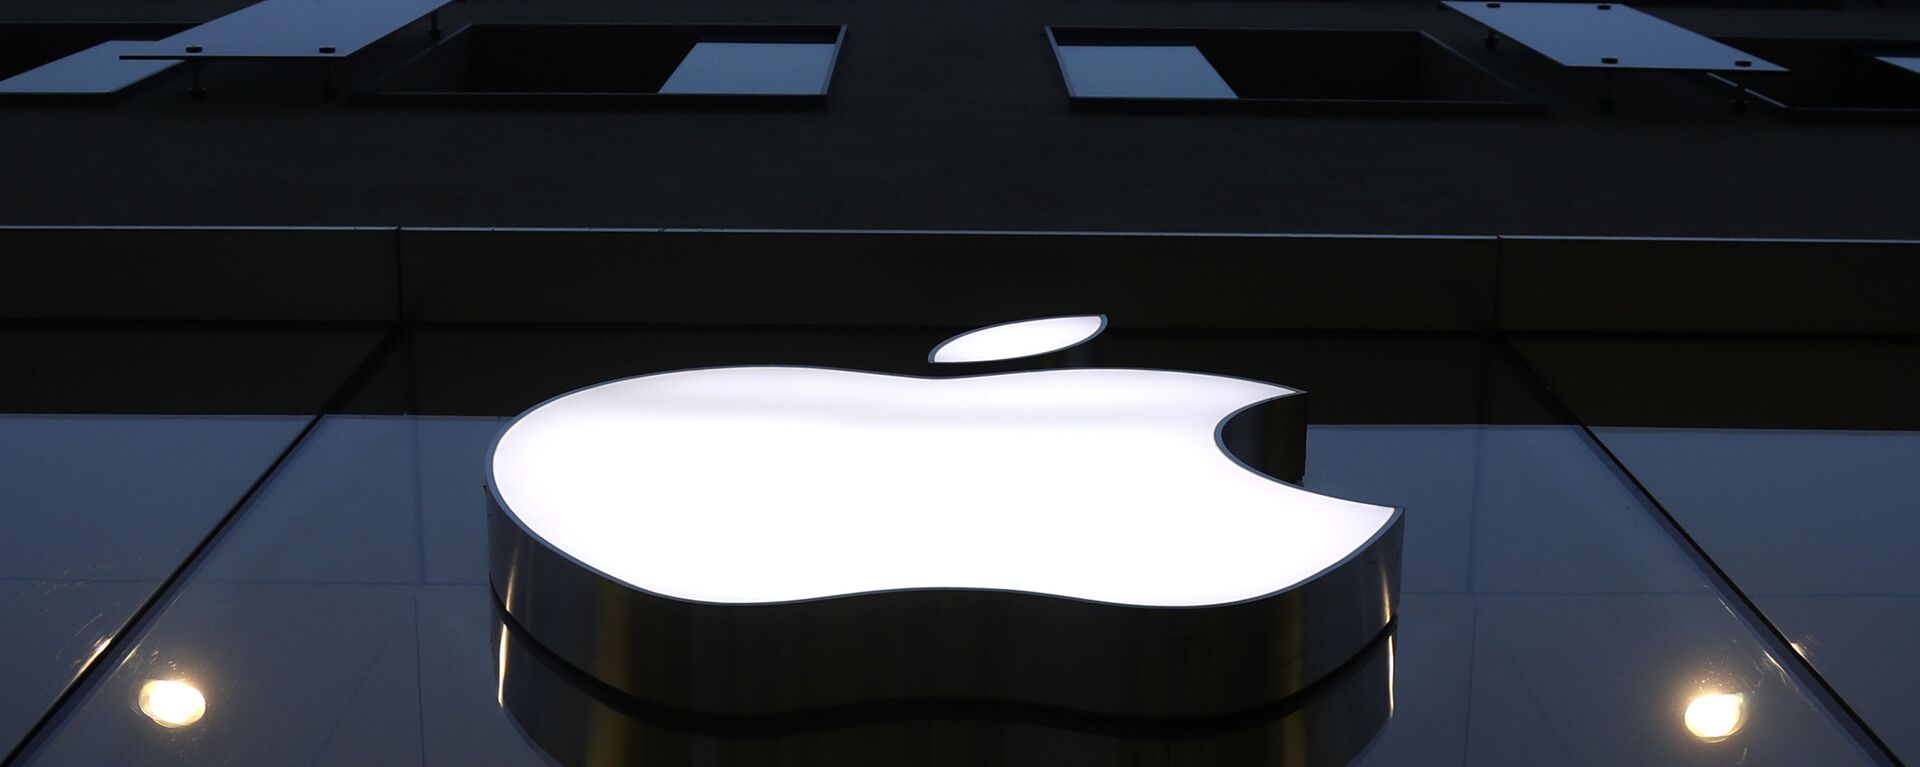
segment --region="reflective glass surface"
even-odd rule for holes
[[[809,95],[825,93],[836,50],[836,45],[811,43],[761,43],[697,42],[661,87],[660,93],[693,94],[784,94]]]
[[[48,63],[0,82],[0,94],[111,94],[177,65],[177,61],[153,61],[121,60],[118,55],[131,43],[112,40]]]
[[[0,329],[0,355],[11,361],[7,375],[0,376],[0,649],[0,672],[9,682],[0,691],[0,739],[11,750],[91,662],[273,464],[379,338],[377,333],[321,331],[13,327]]]
[[[1910,56],[1880,56],[1879,60],[1920,75],[1920,57]]]
[[[1566,67],[1727,71],[1784,71],[1782,67],[1651,15],[1617,3],[1527,2],[1472,2],[1450,0],[1442,5],[1457,11]]]
[[[1258,721],[1207,732],[922,712],[872,720],[809,722],[787,729],[716,727],[630,707],[566,671],[503,623],[487,580],[485,456],[508,418],[553,394],[636,373],[743,362],[812,364],[926,374],[925,352],[961,328],[864,330],[540,329],[414,330],[344,402],[373,414],[402,402],[421,415],[331,415],[317,423],[226,530],[50,723],[20,764],[573,764],[1144,763],[1229,765],[1856,764],[1873,762],[1819,695],[1800,685],[1795,658],[1776,658],[1628,480],[1579,426],[1564,424],[1496,340],[1472,335],[1287,334],[1115,331],[1096,342],[1096,364],[1196,370],[1257,378],[1306,389],[1311,398],[1305,486],[1317,492],[1406,510],[1401,613],[1391,634],[1299,701]],[[1906,453],[1865,448],[1858,478],[1880,473]],[[1898,650],[1826,644],[1863,668]],[[175,456],[129,461],[166,472]],[[281,362],[277,379],[342,378],[299,374]]]
[[[1920,382],[1920,345],[1896,339],[1727,338],[1573,336],[1528,338],[1516,346],[1624,465],[1890,748],[1909,762],[1920,752],[1920,718],[1905,698],[1920,677],[1907,640],[1920,626],[1920,576],[1907,543],[1920,497],[1912,466],[1920,465],[1920,402],[1911,395]]]
[[[20,739],[62,691],[272,462],[306,423],[306,417],[210,417],[0,415],[0,486],[6,489],[0,516],[0,648],[0,672],[9,682],[0,694],[0,739],[10,744]]]
[[[1238,97],[1197,47],[1173,45],[1061,45],[1056,48],[1071,96],[1081,97],[1164,98],[1209,98],[1232,99]]]
[[[290,459],[232,533],[132,652],[34,762],[92,764],[128,759],[147,764],[539,764],[504,719],[493,696],[481,475],[473,472],[500,421],[345,417],[329,418]],[[190,728],[169,729],[152,722],[135,704],[141,686],[152,679],[181,680],[201,690],[208,703],[204,719]]]
[[[1398,656],[1400,706],[1363,764],[1771,764],[1844,763],[1861,757],[1783,675],[1646,514],[1646,510],[1572,427],[1487,427],[1319,427],[1311,433],[1308,485],[1324,492],[1378,502],[1391,493],[1408,499],[1408,540]],[[1750,719],[1737,735],[1709,744],[1688,733],[1683,718],[1689,700],[1712,691],[1744,691]]]
[[[424,17],[450,0],[263,0],[163,40],[130,45],[124,54],[168,58],[343,58]]]
[[[1861,761],[1856,746],[1784,677],[1713,594],[1576,429],[1568,427],[1319,427],[1310,432],[1309,488],[1408,509],[1404,612],[1394,644],[1393,713],[1359,764],[1847,764]],[[142,763],[542,764],[544,758],[501,708],[499,629],[485,575],[481,463],[501,418],[333,417],[322,423],[187,587],[31,763],[82,766],[136,755]],[[135,704],[144,683],[170,679],[189,681],[207,696],[206,718],[187,729],[160,727]],[[1750,703],[1745,724],[1733,738],[1710,744],[1688,735],[1682,716],[1692,695],[1741,692]],[[695,734],[688,741],[733,754],[726,735]],[[817,753],[860,754],[875,741],[855,739]],[[742,764],[779,754],[740,750]],[[1045,760],[1015,749],[1008,762]]]
[[[1898,755],[1920,755],[1920,720],[1909,696],[1920,684],[1920,661],[1909,649],[1920,628],[1920,565],[1915,564],[1913,542],[1920,530],[1920,432],[1808,430],[1601,428],[1600,438],[1701,544]]]

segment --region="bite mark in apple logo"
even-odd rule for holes
[[[539,404],[508,425],[490,453],[494,585],[507,614],[545,646],[616,688],[653,703],[716,713],[765,713],[903,697],[987,697],[1140,716],[1207,715],[1283,697],[1342,663],[1382,632],[1396,609],[1400,511],[1311,493],[1232,446],[1236,430],[1254,447],[1304,440],[1303,391],[1221,375],[1145,369],[1072,368],[930,378],[812,367],[738,366],[648,374],[591,386]],[[1009,323],[955,336],[928,358],[942,365],[1024,358],[1086,343],[1106,327],[1105,317],[1090,315]],[[1069,658],[1081,673],[1045,668]]]

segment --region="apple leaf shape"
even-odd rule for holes
[[[549,401],[513,422],[495,446],[491,469],[501,508],[548,545],[631,588],[682,600],[727,604],[775,603],[902,589],[976,589],[1026,592],[1130,606],[1193,607],[1253,599],[1300,585],[1364,548],[1398,516],[1394,509],[1322,496],[1251,471],[1226,452],[1217,437],[1223,421],[1238,410],[1299,392],[1265,382],[1185,372],[1130,369],[1063,369],[952,378],[923,378],[819,368],[762,366],[700,369],[644,376],[598,385]]]
[[[996,361],[1035,356],[1063,350],[1089,341],[1106,329],[1107,319],[1104,315],[1075,315],[1009,322],[971,330],[948,339],[935,347],[929,354],[929,361],[935,363],[967,363]]]

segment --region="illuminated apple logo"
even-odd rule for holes
[[[930,378],[809,367],[741,366],[647,374],[581,389],[536,406],[507,426],[491,454],[494,583],[507,614],[543,644],[591,675],[650,702],[720,713],[759,713],[912,697],[1004,698],[1126,714],[1209,714],[1289,694],[1355,655],[1391,621],[1398,582],[1399,511],[1315,494],[1252,469],[1223,436],[1231,422],[1303,393],[1264,382],[1207,374],[1146,369],[1076,368]],[[956,336],[930,355],[935,364],[986,362],[1050,352],[1085,342],[1106,326],[1103,316],[1013,322]],[[1253,432],[1305,431],[1296,407]],[[1074,672],[1138,677],[1137,683],[1074,677]],[[1187,685],[1221,688],[1217,701]]]

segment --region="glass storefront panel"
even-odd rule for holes
[[[1910,761],[1920,752],[1920,723],[1906,695],[1920,680],[1920,665],[1907,650],[1907,638],[1920,628],[1920,576],[1907,543],[1920,503],[1913,467],[1920,462],[1920,401],[1911,394],[1920,383],[1920,344],[1895,338],[1582,336],[1528,336],[1514,344],[1598,438],[1894,753]]]
[[[1844,764],[1865,762],[1857,746],[1779,671],[1669,540],[1643,533],[1642,509],[1574,427],[1322,426],[1310,431],[1310,488],[1405,507],[1409,515],[1404,610],[1390,650],[1392,714],[1360,758],[1361,764]],[[332,417],[322,424],[158,621],[29,763],[78,766],[132,758],[144,763],[544,764],[544,758],[502,706],[500,627],[485,579],[479,466],[503,418]],[[1139,745],[1124,734],[1061,745],[1034,735],[939,734],[968,724],[879,724],[857,736],[793,733],[741,737],[650,725],[647,753],[743,762],[779,758],[840,760],[908,753],[884,728],[914,726],[930,761],[942,742],[995,742],[999,761],[1089,760]],[[187,680],[206,694],[205,720],[185,729],[158,727],[136,704],[142,686],[156,679]],[[1710,744],[1688,734],[1684,713],[1691,698],[1712,691],[1745,695],[1746,724],[1725,741]],[[619,729],[619,712],[604,711],[599,726]]]
[[[206,533],[226,514],[308,421],[305,417],[0,415],[0,487],[6,487],[5,513],[0,515],[0,630],[0,674],[11,680],[0,696],[0,740],[16,743]]]
[[[1920,566],[1915,566],[1911,537],[1920,533],[1920,432],[1804,430],[1599,428],[1599,438],[1699,542],[1897,754],[1920,754],[1920,732],[1909,695],[1920,685],[1920,659],[1907,650],[1920,631]]]
[[[0,329],[0,351],[11,363],[0,381],[0,623],[0,674],[10,681],[0,692],[0,743],[17,744],[192,551],[282,454],[379,337],[373,333],[59,328]]]
[[[421,416],[335,415],[321,420],[132,640],[101,658],[106,665],[21,761],[38,765],[253,763],[530,765],[598,758],[617,763],[1111,763],[1447,765],[1873,763],[1861,745],[1762,643],[1630,483],[1577,425],[1564,424],[1494,339],[1456,334],[1113,332],[1095,364],[1200,370],[1294,384],[1311,392],[1306,486],[1321,493],[1406,509],[1402,604],[1393,632],[1296,704],[1226,730],[1168,732],[1138,727],[916,714],[885,721],[841,720],[773,730],[716,728],[625,706],[570,674],[503,623],[487,580],[485,459],[492,440],[513,414],[568,389],[634,373],[743,362],[828,365],[916,373],[945,329],[416,329],[347,401],[359,412],[384,413],[402,401]],[[1689,711],[1721,714],[1728,736],[1690,729]]]

